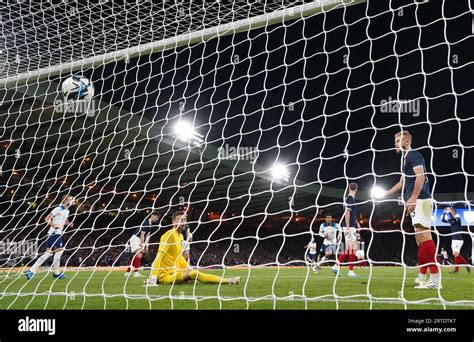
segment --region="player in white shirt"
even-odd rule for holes
[[[65,275],[60,272],[60,259],[64,251],[62,239],[64,228],[68,226],[72,227],[73,223],[68,221],[69,211],[70,206],[74,205],[75,201],[73,197],[69,195],[66,195],[61,203],[61,205],[52,210],[50,214],[48,214],[45,220],[50,227],[48,233],[47,248],[45,253],[37,259],[37,260],[34,264],[25,274],[29,281],[36,273],[38,268],[50,257],[54,254],[52,266],[53,273],[53,277],[59,279],[64,279]]]
[[[448,254],[446,250],[442,247],[440,252],[439,255],[440,262],[443,266],[444,265],[448,263]]]
[[[324,222],[320,225],[319,234],[324,239],[319,251],[320,253],[318,257],[317,263],[313,270],[318,273],[321,263],[325,262],[328,259],[333,255],[335,255],[337,247],[337,234],[340,229],[339,224],[334,222],[331,214],[327,214]]]
[[[314,264],[317,252],[317,245],[313,237],[310,242],[304,247],[306,251],[306,259],[308,263],[313,264]]]

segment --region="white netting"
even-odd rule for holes
[[[463,255],[470,264],[473,214],[471,210],[473,138],[469,131],[474,119],[470,113],[473,99],[472,7],[467,3],[448,1],[353,1],[329,0],[304,3],[280,1],[210,1],[199,3],[140,1],[124,4],[108,1],[85,3],[18,2],[1,5],[0,70],[1,173],[0,232],[0,308],[366,308],[473,307],[472,279],[466,273],[448,274],[452,267],[451,240],[455,234],[440,219],[441,212],[448,204],[456,207],[462,221]],[[444,288],[436,290],[413,290],[418,270],[417,248],[411,223],[397,196],[375,203],[370,191],[375,185],[387,189],[400,179],[402,159],[393,148],[394,134],[406,128],[413,134],[413,148],[423,155],[435,204],[433,237],[438,250],[448,250],[448,261],[439,260]],[[188,209],[191,265],[205,272],[243,279],[239,286],[189,284],[143,286],[143,280],[122,276],[134,255],[129,253],[129,239],[154,210],[162,213],[140,264],[147,277],[163,233],[172,227],[171,213],[182,208]],[[330,213],[334,222],[343,222],[345,191],[352,180],[358,183],[357,203],[360,240],[355,280],[347,277],[347,262],[341,265],[340,279],[329,270],[335,256],[323,262],[318,273],[312,272],[318,257],[308,262],[305,247],[313,238],[318,256],[324,239],[318,236],[320,225]],[[69,220],[75,223],[62,235],[65,249],[60,262],[66,279],[51,278],[52,255],[28,282],[24,273],[44,254],[48,241],[47,227],[44,219],[70,193],[79,203],[71,209]],[[94,98],[65,102],[60,84],[73,75],[89,78],[95,87]]]

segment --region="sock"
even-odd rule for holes
[[[418,279],[421,281],[425,281],[426,279],[426,273],[422,273],[420,272],[418,275]],[[426,272],[426,270],[424,271]]]
[[[54,254],[52,266],[52,269],[55,275],[59,275],[60,273],[60,260],[63,253],[63,251],[61,251],[54,253]]]
[[[349,271],[353,271],[354,267],[353,261],[354,263],[355,259],[355,254],[351,254],[353,253],[349,254],[349,262],[352,264],[349,264]]]
[[[36,273],[38,268],[53,254],[51,253],[46,252],[40,257],[37,260],[34,264],[30,269],[30,270],[32,273]]]
[[[430,275],[430,281],[435,282],[433,283],[439,284],[440,282],[440,274],[439,272],[437,273],[431,273]],[[431,270],[429,271],[431,272]]]
[[[318,263],[322,263],[327,259],[325,258],[327,257],[323,256]]]
[[[141,264],[141,257],[135,256],[134,260],[133,261],[134,272],[137,272]]]
[[[346,256],[347,255],[343,253],[339,255],[338,259],[339,263],[343,263],[345,260]]]
[[[459,258],[459,254],[458,256],[454,258],[454,263],[455,265],[459,265],[461,263]],[[454,271],[457,272],[459,271],[459,266],[455,266]]]
[[[467,263],[463,256],[459,254],[454,260],[455,265],[463,264],[467,264]],[[459,270],[459,266],[455,266],[455,269],[454,269],[457,273]]]
[[[129,259],[127,262],[128,268],[127,267],[127,272],[128,274],[131,270],[132,259]]]
[[[428,267],[426,266],[420,266],[426,263],[425,253],[425,249],[424,245],[420,245],[418,249],[418,264],[420,265],[419,274],[419,279],[421,280],[425,280],[425,276],[427,272]]]
[[[227,278],[222,278],[222,277],[210,274],[203,273],[196,270],[192,270],[190,273],[190,278],[194,281],[197,277],[197,280],[203,283],[218,284],[222,283],[223,284],[229,284],[230,280]]]
[[[431,275],[438,273],[439,273],[439,269],[436,263],[436,247],[433,240],[428,240],[422,243],[424,250],[424,254],[425,262],[430,264],[428,266]]]

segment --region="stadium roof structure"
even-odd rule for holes
[[[112,105],[94,100],[90,104],[95,110],[63,113],[55,95],[63,96],[47,88],[58,87],[56,83],[38,83],[17,88],[15,94],[2,94],[3,98],[11,97],[11,101],[5,101],[2,106],[3,118],[7,109],[9,113],[5,118],[6,136],[11,145],[4,145],[10,158],[3,165],[4,170],[16,170],[10,176],[17,179],[18,188],[26,198],[39,196],[32,188],[45,180],[65,188],[72,186],[71,192],[81,194],[89,198],[113,192],[127,194],[146,192],[149,198],[152,193],[161,198],[176,200],[181,196],[196,205],[219,199],[224,202],[231,197],[230,207],[242,207],[248,201],[246,211],[262,211],[268,204],[268,211],[289,209],[290,196],[294,195],[292,208],[298,209],[316,203],[316,198],[337,198],[342,201],[344,190],[296,180],[287,182],[272,178],[270,165],[266,167],[240,157],[220,158],[217,145],[207,144],[196,148],[175,138],[171,129]],[[51,189],[43,188],[38,192],[51,193]],[[17,159],[15,152],[20,151]]]
[[[306,183],[297,179],[287,182],[272,178],[270,166],[264,166],[242,158],[220,158],[218,147],[211,144],[194,147],[174,137],[169,125],[160,125],[146,118],[129,112],[116,106],[94,100],[93,110],[86,112],[63,113],[57,105],[57,96],[63,95],[48,88],[59,86],[54,83],[39,83],[16,88],[15,98],[3,103],[1,116],[5,117],[5,109],[10,113],[5,119],[6,135],[11,145],[4,145],[9,156],[3,165],[3,170],[15,170],[9,174],[5,173],[3,177],[10,177],[8,187],[18,192],[19,201],[58,196],[68,191],[77,195],[79,201],[86,199],[90,203],[98,203],[107,198],[111,199],[111,207],[119,207],[128,200],[142,202],[143,206],[150,207],[157,198],[157,207],[167,206],[170,201],[176,204],[180,201],[191,202],[193,206],[219,211],[238,212],[245,210],[246,215],[268,213],[272,215],[289,213],[290,209],[301,214],[316,213],[321,209],[342,211],[344,190],[319,183]],[[369,211],[372,204],[368,191],[360,191],[358,196]],[[462,201],[461,194],[445,194],[437,196],[437,200],[452,201]],[[385,217],[393,211],[388,205],[378,215]],[[2,98],[14,95],[2,93]]]

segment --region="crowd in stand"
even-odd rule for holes
[[[308,229],[300,226],[286,227],[284,232],[279,227],[260,229],[250,226],[237,226],[227,223],[221,224],[207,223],[197,227],[191,226],[193,237],[190,256],[192,265],[201,267],[212,266],[217,267],[239,265],[305,265],[305,247],[313,236]],[[94,219],[94,228],[84,222],[75,229],[68,230],[64,237],[66,251],[63,256],[63,265],[88,267],[97,266],[125,266],[132,256],[126,249],[126,244],[134,229],[141,221],[124,220],[131,227],[127,228],[118,221],[113,225],[99,219]],[[401,231],[388,232],[372,232],[364,231],[361,238],[364,243],[364,251],[370,260],[378,262],[378,265],[388,265],[402,262],[402,251],[404,262],[408,265],[416,265],[417,259],[414,235],[405,235],[405,240]],[[12,241],[35,241],[39,247],[38,252],[41,253],[45,247],[46,235],[40,232],[24,229],[7,237]],[[22,255],[0,254],[0,267],[20,266],[27,264],[37,256],[28,252]],[[156,230],[151,239],[149,251],[142,259],[142,266],[150,266],[156,256],[160,235],[170,227],[161,227]],[[439,246],[449,250],[450,237],[441,237]],[[466,241],[465,249],[470,249],[470,241]],[[316,237],[317,244],[321,245],[322,239]],[[7,238],[2,236],[2,242]]]

